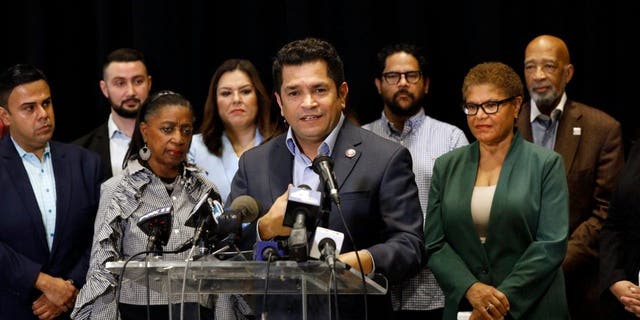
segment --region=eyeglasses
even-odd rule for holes
[[[388,85],[395,85],[399,83],[401,78],[403,75],[408,83],[413,84],[417,83],[422,77],[421,71],[409,71],[405,72],[387,72],[382,74],[382,77]]]
[[[469,116],[476,115],[481,108],[485,114],[494,114],[498,112],[501,105],[505,104],[514,100],[518,96],[514,96],[498,101],[487,101],[481,104],[477,104],[465,102],[461,105],[464,113]]]

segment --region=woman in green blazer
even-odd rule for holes
[[[444,319],[456,319],[458,312],[471,310],[470,319],[569,319],[561,264],[566,253],[568,230],[568,192],[563,163],[559,154],[525,141],[518,133],[514,133],[514,123],[523,100],[523,85],[517,73],[507,65],[492,62],[480,64],[471,69],[465,77],[462,90],[463,107],[470,130],[477,141],[443,155],[436,160],[429,197],[427,221],[425,227],[425,242],[429,264],[446,296]]]

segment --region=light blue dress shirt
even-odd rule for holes
[[[34,153],[29,153],[19,146],[12,137],[12,141],[15,147],[18,152],[26,171],[41,213],[43,222],[45,228],[47,241],[50,251],[55,236],[56,218],[56,191],[55,178],[52,164],[50,147],[47,142],[41,161]]]
[[[536,144],[547,148],[554,151],[557,134],[557,129],[559,125],[559,121],[562,115],[567,98],[566,93],[563,93],[562,97],[559,103],[549,116],[541,113],[534,100],[531,98],[531,108],[530,119],[532,131],[533,141]]]

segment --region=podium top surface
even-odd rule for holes
[[[115,274],[121,274],[124,266],[125,270],[123,281],[145,282],[147,275],[152,281],[151,287],[155,290],[160,290],[168,292],[177,292],[186,287],[186,291],[190,293],[197,293],[264,294],[267,278],[270,294],[325,294],[335,287],[338,294],[367,294],[382,295],[387,293],[387,281],[384,276],[377,274],[372,277],[364,277],[364,283],[361,273],[354,269],[346,268],[344,264],[336,265],[334,276],[326,263],[314,260],[305,262],[285,261],[277,261],[269,263],[264,261],[242,261],[218,260],[214,258],[192,261],[169,261],[165,260],[131,261],[125,265],[125,261],[107,262],[106,267],[109,271]]]

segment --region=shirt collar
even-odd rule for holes
[[[552,120],[556,121],[560,116],[564,110],[564,107],[566,103],[567,99],[566,93],[565,91],[562,95],[560,102],[558,104],[551,113],[551,116]],[[530,102],[531,105],[530,120],[531,123],[534,122],[537,117],[542,114],[533,99],[531,99]]]
[[[123,136],[128,138],[124,132],[118,128],[113,119],[113,114],[110,114],[107,122],[108,130],[108,136],[110,139],[117,135]]]
[[[33,154],[26,151],[17,144],[17,143],[12,136],[11,139],[11,140],[19,154],[20,158],[24,159],[25,156],[29,154]],[[43,159],[50,157],[50,146],[49,142],[47,142],[43,154]]]
[[[397,130],[385,115],[384,110],[382,113],[381,119],[384,129],[388,130],[388,134],[393,134],[403,136],[405,136],[411,132],[415,128],[420,127],[426,118],[426,115],[423,108],[420,108],[418,112],[405,121],[404,126],[401,132]]]
[[[318,154],[323,154],[329,156],[331,156],[332,151],[336,142],[338,134],[344,122],[345,116],[341,113],[339,122],[321,144],[318,148]],[[292,155],[295,156],[302,153],[297,145],[293,133],[291,125],[287,132],[286,141],[286,145]]]

